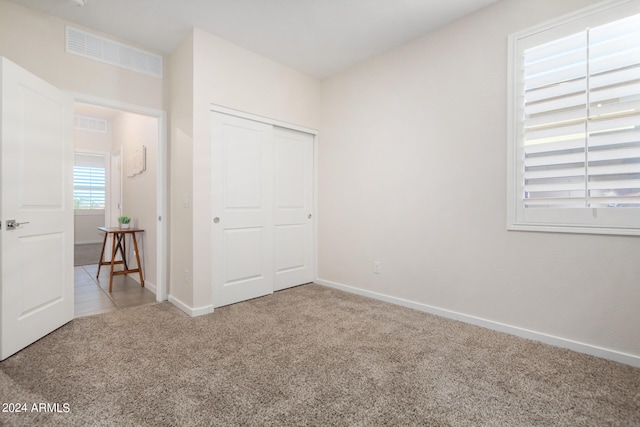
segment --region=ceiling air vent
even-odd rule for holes
[[[75,127],[78,129],[92,131],[94,132],[107,133],[107,122],[106,120],[80,116],[75,115]]]
[[[67,26],[66,29],[66,52],[74,54],[152,76],[162,78],[163,64],[162,56],[151,53],[80,30]]]

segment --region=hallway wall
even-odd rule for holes
[[[145,281],[152,289],[157,283],[157,169],[158,143],[158,122],[157,118],[127,112],[120,112],[113,118],[114,148],[122,146],[123,176],[122,215],[132,217],[132,226],[146,230],[143,234],[138,234],[138,240]],[[133,175],[133,156],[138,153],[142,146],[146,147],[146,170],[139,174]],[[137,273],[129,276],[137,280]],[[133,247],[129,244],[128,251],[133,251]],[[128,259],[135,260],[134,255]]]

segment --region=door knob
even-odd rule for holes
[[[7,223],[7,230],[15,229],[24,224],[28,224],[30,222],[16,222],[16,220],[8,220]]]
[[[217,224],[221,221],[220,220],[219,217],[215,217],[213,220],[214,223]]]

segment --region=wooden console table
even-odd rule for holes
[[[99,277],[101,266],[106,265],[110,265],[110,275],[109,292],[112,292],[113,276],[118,275],[134,273],[139,273],[141,286],[144,287],[144,282],[142,268],[140,261],[138,246],[136,237],[136,233],[143,233],[144,229],[124,229],[117,227],[98,227],[99,230],[105,233],[102,249],[98,266],[97,277]],[[126,251],[126,245],[125,236],[128,234],[132,235],[137,264],[137,268],[133,269],[129,269],[127,262]],[[104,261],[105,246],[109,235],[112,235],[111,261]],[[114,266],[118,264],[124,264],[124,270],[118,271],[114,271]],[[116,261],[115,259],[119,251],[122,260]]]

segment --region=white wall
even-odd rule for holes
[[[92,214],[85,214],[81,212],[80,213],[76,212],[74,216],[74,244],[102,243],[104,235],[103,233],[98,231],[98,227],[105,226],[105,221],[104,210],[98,212],[92,211]]]
[[[132,218],[132,226],[146,230],[137,236],[144,278],[146,283],[154,290],[157,283],[157,168],[158,142],[158,118],[126,112],[120,112],[113,118],[113,140],[116,145],[122,147],[123,175],[122,214]],[[141,146],[146,146],[146,170],[142,173],[132,176],[132,157]],[[128,252],[132,254],[133,248],[129,241],[127,247]],[[130,276],[137,280],[139,276],[135,273]],[[132,260],[136,258],[131,255],[129,259]]]
[[[193,296],[192,275],[187,272],[193,271],[193,212],[191,205],[193,186],[193,99],[194,95],[193,82],[193,35],[191,32],[172,54],[170,59],[171,75],[170,146],[170,181],[169,186],[170,224],[169,271],[170,277],[168,291],[173,302],[189,307],[193,307]]]
[[[108,122],[106,133],[85,130],[81,129],[74,129],[74,150],[77,152],[86,152],[90,153],[94,152],[105,153],[110,153],[112,150],[112,124]]]
[[[591,0],[504,0],[402,47],[377,57],[322,82],[321,133],[319,153],[319,277],[328,283],[353,287],[513,327],[626,354],[640,358],[640,288],[637,281],[640,276],[640,240],[636,237],[579,235],[506,231],[506,145],[507,37],[511,33],[596,2]],[[382,262],[382,275],[372,274],[374,260]]]
[[[246,112],[310,128],[318,128],[319,122],[320,82],[315,78],[277,63],[196,28],[193,32],[194,54],[194,90],[195,120],[207,121],[206,125],[200,124],[201,129],[194,129],[194,132],[209,130],[209,119],[208,108],[211,103]]]

